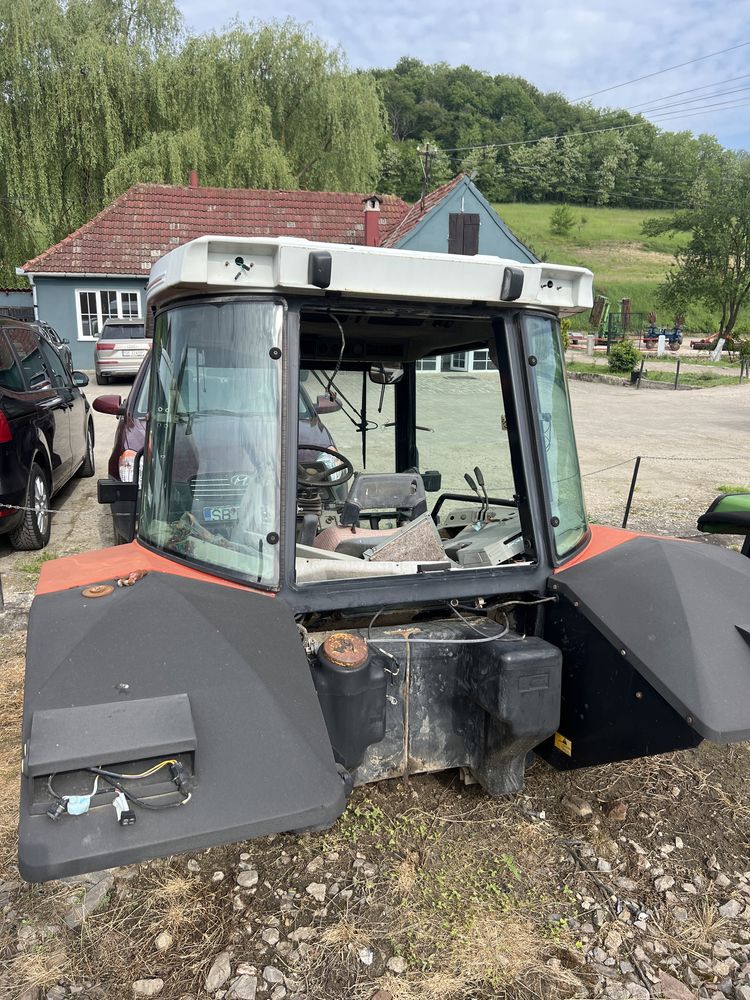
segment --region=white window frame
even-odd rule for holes
[[[470,370],[480,372],[492,372],[497,370],[492,362],[488,347],[470,352]]]
[[[89,293],[94,294],[97,308],[97,318],[98,330],[101,331],[104,318],[142,318],[142,301],[141,292],[137,289],[116,290],[104,287],[98,288],[76,288],[74,292],[75,296],[77,332],[77,341],[90,342],[95,342],[97,338],[83,333],[81,304],[80,295]],[[101,302],[102,293],[116,295],[117,317],[103,317]],[[123,295],[137,295],[137,314],[128,311],[127,316],[123,313]]]

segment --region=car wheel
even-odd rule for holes
[[[17,550],[36,550],[44,548],[49,542],[51,527],[51,521],[49,509],[50,493],[46,475],[37,463],[33,463],[30,472],[26,495],[24,516],[19,526],[9,534],[9,540],[12,547]]]
[[[87,426],[86,441],[86,452],[84,460],[77,474],[80,478],[93,477],[95,472],[94,437],[93,425],[90,420]]]
[[[96,378],[96,382],[98,386],[104,386],[108,384],[109,380],[106,376],[96,373],[95,378]]]

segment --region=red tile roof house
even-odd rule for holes
[[[537,258],[514,237],[468,177],[460,175],[411,206],[393,195],[380,197],[351,193],[231,189],[200,187],[194,174],[188,187],[136,184],[81,228],[16,270],[32,285],[37,318],[46,320],[70,343],[76,368],[92,370],[96,335],[107,317],[144,316],[147,275],[154,261],[174,247],[202,235],[263,236],[293,236],[323,241],[398,247],[425,251],[491,254],[528,263]],[[472,358],[459,363],[472,367]],[[480,368],[487,360],[478,359]]]

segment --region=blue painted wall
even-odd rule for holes
[[[46,277],[39,275],[34,279],[37,290],[37,309],[38,319],[47,321],[63,338],[68,339],[72,353],[74,368],[91,372],[94,367],[95,341],[79,337],[77,311],[77,292],[84,290],[138,291],[140,295],[140,312],[144,316],[146,280],[140,279],[110,279],[104,276],[74,278],[60,277]]]
[[[492,255],[525,263],[535,263],[537,259],[510,231],[481,193],[468,178],[464,177],[448,195],[439,202],[397,245],[402,249],[432,252],[448,252],[449,217],[451,213],[477,213],[480,217],[479,242],[479,254]]]

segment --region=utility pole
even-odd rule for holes
[[[431,147],[429,142],[427,142],[424,149],[418,149],[417,152],[421,160],[423,179],[420,199],[422,211],[424,208],[424,199],[429,187],[429,183],[432,159],[436,156],[437,152],[436,147]]]

